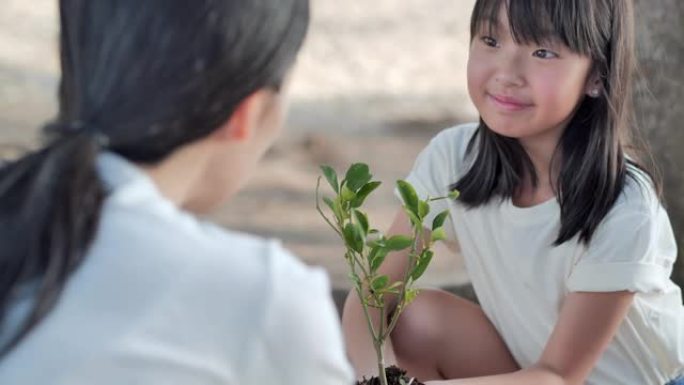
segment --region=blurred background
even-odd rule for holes
[[[385,183],[367,203],[371,226],[385,230],[398,207],[391,190],[395,180],[407,176],[416,155],[439,130],[478,118],[468,98],[465,82],[469,16],[475,0],[312,0],[313,12],[312,25],[293,77],[290,114],[285,134],[267,155],[246,189],[210,218],[228,227],[282,239],[286,245],[308,263],[324,266],[330,273],[334,287],[341,292],[348,287],[341,243],[315,211],[314,192],[320,164],[329,164],[342,173],[352,162],[367,162],[378,180]],[[684,246],[684,81],[681,68],[684,57],[684,3],[679,0],[637,1],[637,41],[642,68],[637,101],[639,122],[665,176],[665,197],[681,250]],[[39,127],[54,115],[58,77],[56,0],[0,0],[0,152],[7,156],[37,144]],[[422,282],[428,286],[460,286],[468,283],[459,252],[441,249]],[[684,282],[684,270],[680,262],[674,277],[680,285]]]

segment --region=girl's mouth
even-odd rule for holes
[[[502,109],[506,111],[518,111],[523,110],[532,106],[533,104],[525,102],[519,99],[512,97],[494,94],[487,93],[486,96],[493,104]]]

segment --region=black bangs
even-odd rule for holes
[[[611,20],[599,20],[598,15],[610,14],[604,10],[607,6],[603,0],[565,0],[561,1],[551,0],[482,0],[477,2],[471,18],[471,39],[481,31],[497,31],[498,27],[499,12],[504,8],[507,14],[508,26],[514,41],[520,44],[558,42],[564,44],[572,51],[579,54],[594,57],[605,51],[610,35]]]

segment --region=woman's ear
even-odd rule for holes
[[[260,90],[253,93],[240,102],[229,119],[220,127],[212,133],[211,137],[218,140],[225,141],[244,141],[250,139],[254,134],[254,130],[257,129],[262,110],[264,106],[267,96],[265,91]]]

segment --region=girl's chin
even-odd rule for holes
[[[521,131],[517,126],[517,125],[511,122],[493,121],[494,120],[483,119],[488,128],[495,133],[502,136],[510,138],[517,139],[521,136]]]

